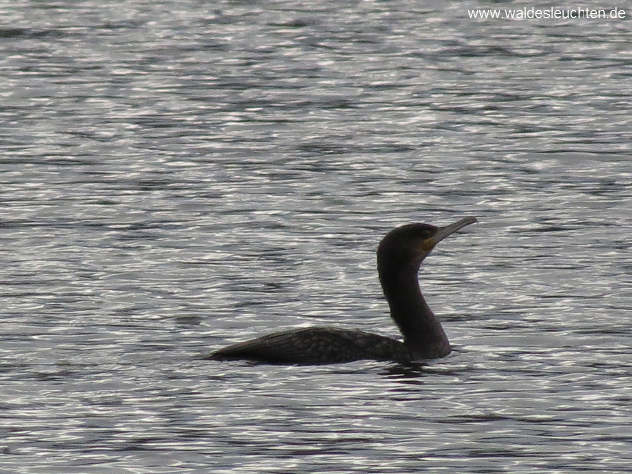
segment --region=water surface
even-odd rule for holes
[[[627,471],[632,461],[631,307],[632,297],[630,243],[632,196],[630,82],[632,58],[630,21],[469,21],[466,10],[472,2],[367,2],[331,5],[319,1],[301,9],[289,2],[243,5],[232,2],[86,2],[15,2],[1,6],[0,112],[0,276],[3,298],[0,370],[3,442],[0,468],[13,472],[366,472]],[[377,278],[374,251],[381,237],[395,225],[418,221],[444,225],[469,214],[481,222],[442,242],[422,267],[422,287],[456,349],[449,357],[416,367],[369,361],[311,367],[209,362],[199,356],[224,345],[282,328],[329,324],[396,336]]]

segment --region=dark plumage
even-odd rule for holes
[[[342,362],[368,358],[389,360],[393,359],[403,361],[410,360],[410,355],[407,348],[402,342],[386,337],[357,330],[349,330],[331,327],[311,327],[273,333],[251,340],[229,346],[214,353],[210,358],[217,359],[227,359],[234,358],[259,360],[280,363],[299,363],[310,364]]]
[[[211,354],[209,359],[247,359],[265,362],[315,364],[344,362],[362,359],[389,360],[407,362],[446,356],[451,350],[449,342],[441,325],[424,300],[418,282],[418,273],[421,263],[439,241],[465,226],[476,222],[476,218],[468,217],[446,227],[437,227],[426,224],[411,224],[398,227],[387,234],[381,241],[377,251],[378,271],[383,290],[390,307],[391,315],[404,337],[404,342],[378,335],[356,330],[349,330],[330,327],[316,327],[277,332],[226,347]]]

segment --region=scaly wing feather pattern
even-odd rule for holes
[[[211,354],[210,359],[246,359],[279,363],[288,362],[312,364],[321,363],[344,362],[363,359],[393,360],[393,354],[397,355],[396,360],[409,361],[410,355],[407,348],[402,342],[382,336],[355,330],[349,330],[326,327],[313,327],[269,334],[258,338],[229,346]]]

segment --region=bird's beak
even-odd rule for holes
[[[437,231],[433,236],[428,238],[423,241],[422,246],[425,251],[430,251],[435,245],[448,236],[466,226],[477,222],[477,219],[474,217],[466,217],[454,223],[443,227],[439,227]]]

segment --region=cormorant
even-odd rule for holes
[[[443,357],[451,352],[449,341],[440,323],[423,298],[418,281],[418,271],[423,260],[441,240],[462,228],[478,221],[473,217],[467,217],[447,226],[441,227],[420,223],[407,224],[393,229],[380,242],[377,252],[377,263],[380,281],[386,298],[389,304],[391,316],[404,336],[404,342],[390,338],[357,330],[352,330],[330,327],[311,327],[272,333],[258,338],[228,346],[209,355],[209,359],[244,359],[275,363],[321,364],[345,362],[362,359],[388,360],[407,362]]]

